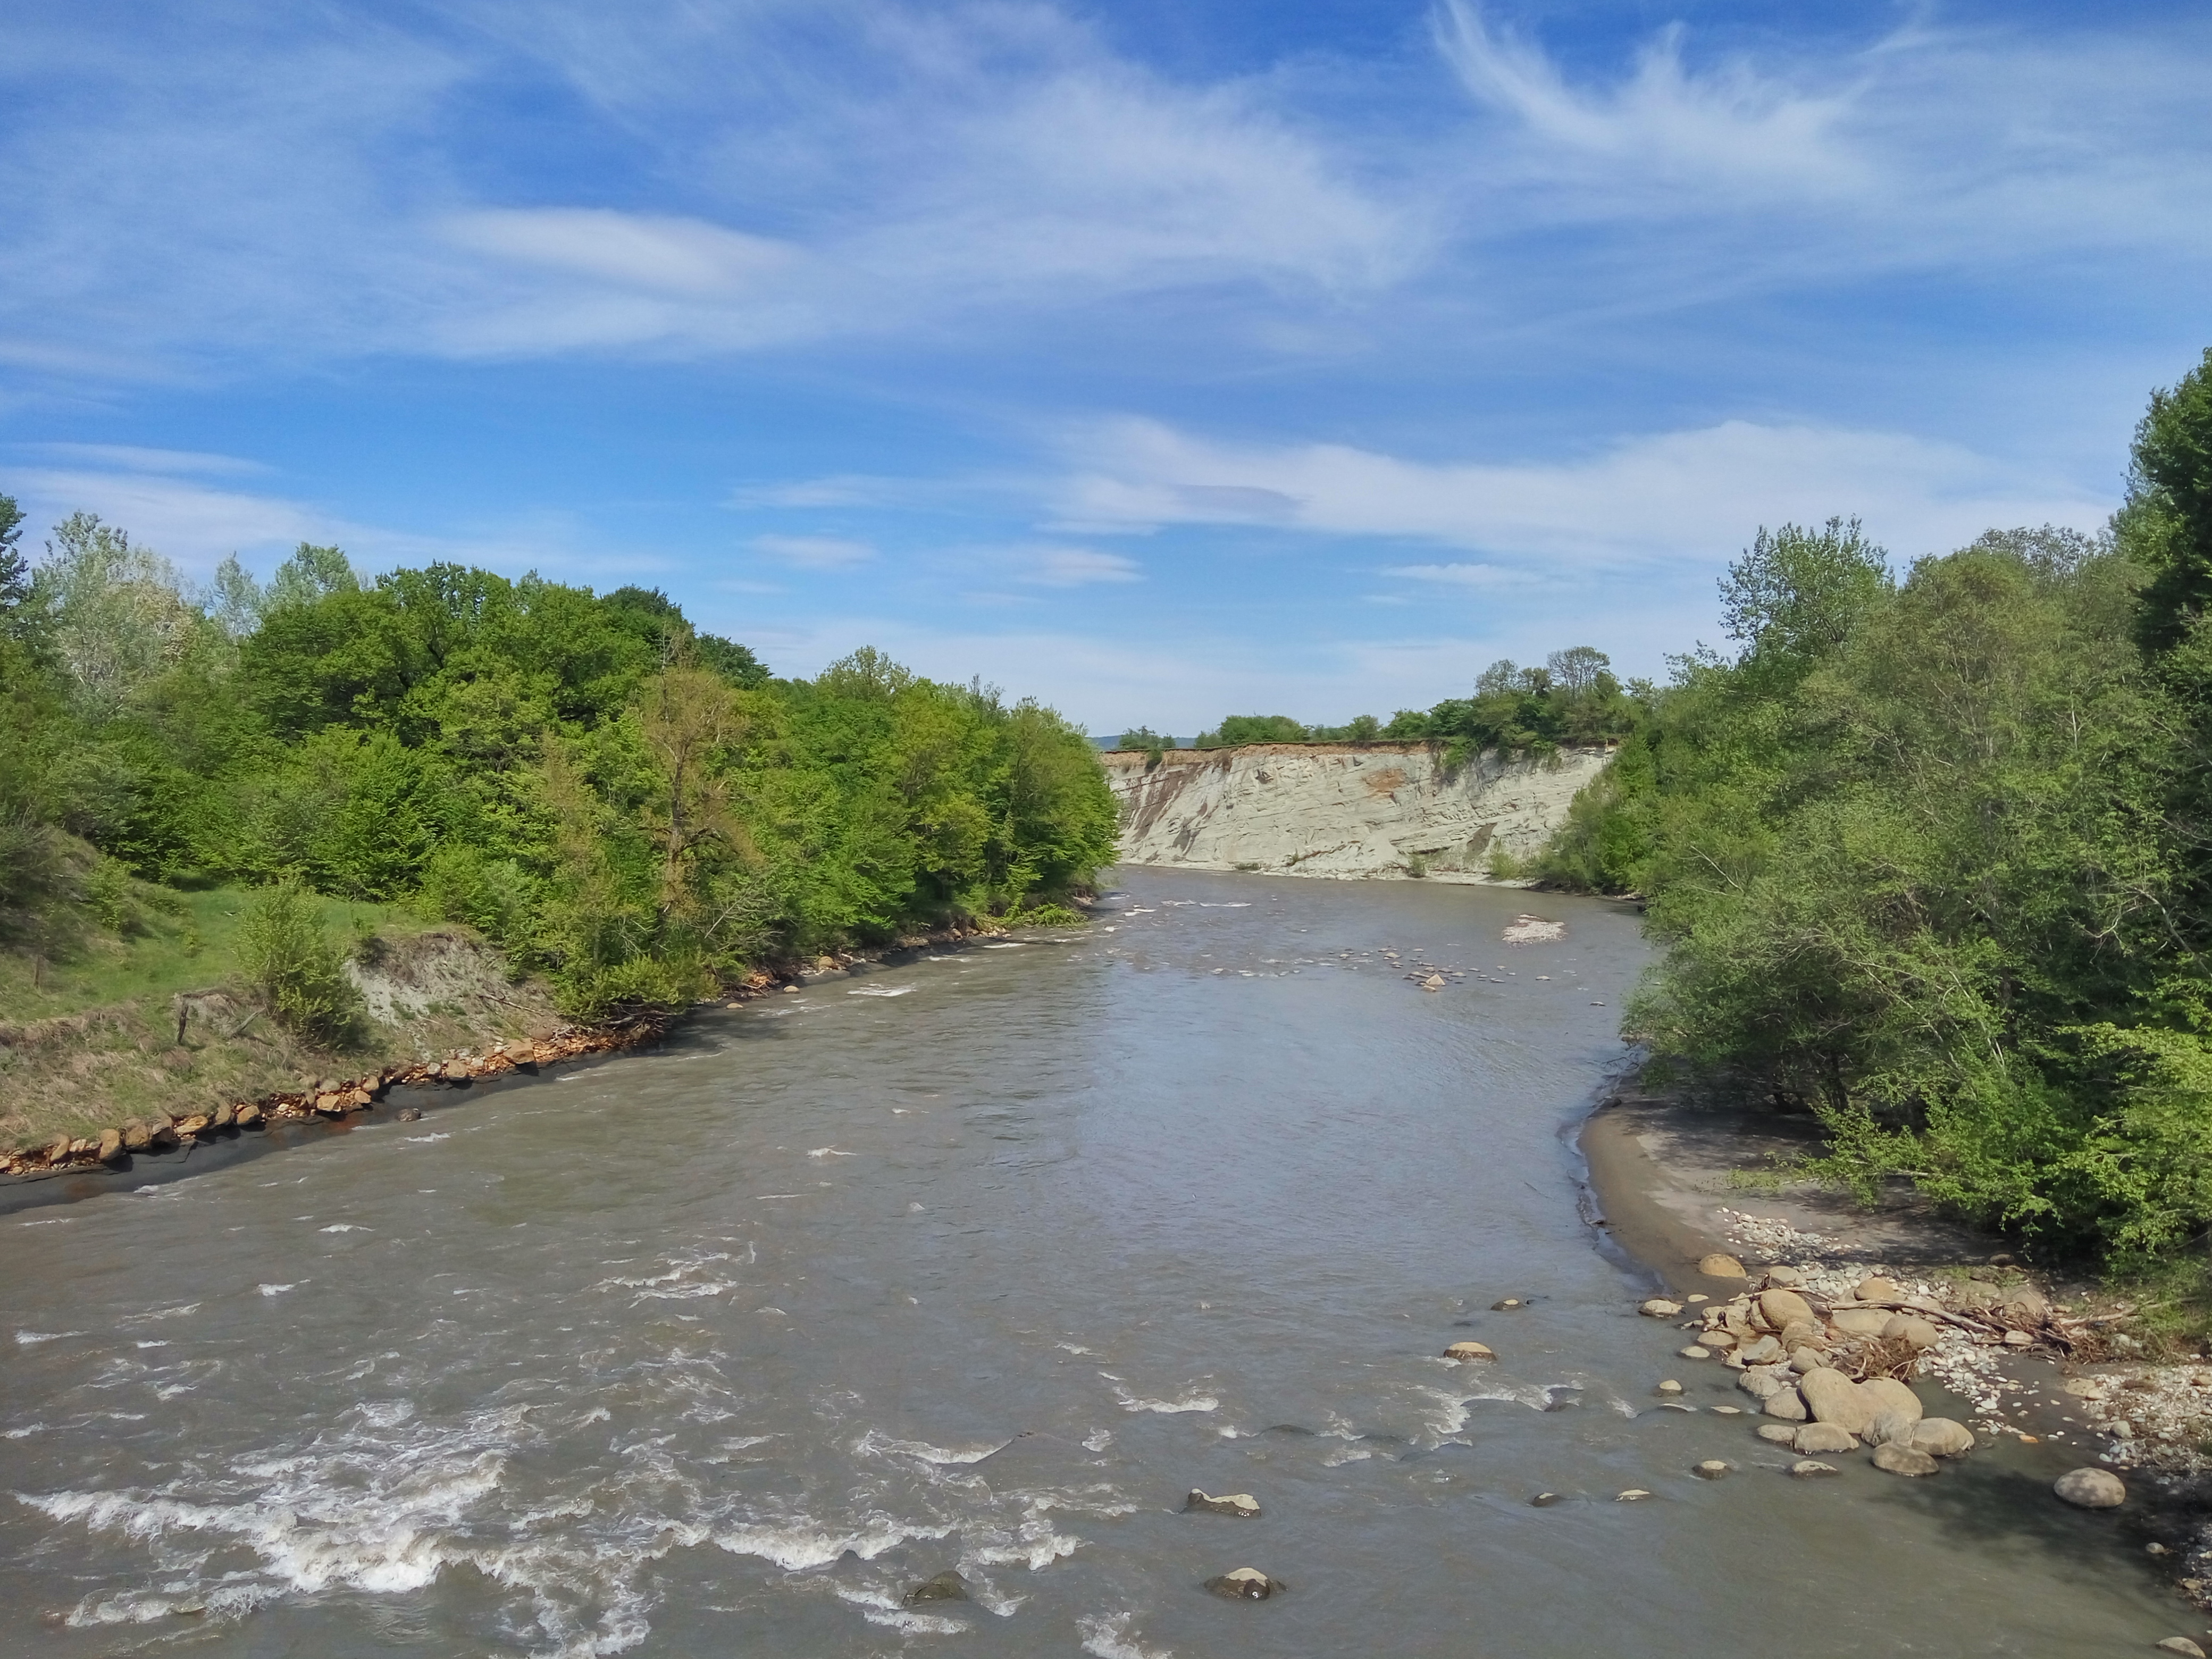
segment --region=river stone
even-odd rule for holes
[[[1877,1408],[1874,1401],[1863,1395],[1861,1386],[1833,1370],[1821,1369],[1805,1374],[1797,1386],[1814,1420],[1834,1424],[1856,1435],[1866,1429]]]
[[[1739,1338],[1723,1326],[1708,1328],[1700,1337],[1700,1341],[1709,1348],[1731,1350],[1739,1346]]]
[[[1953,1293],[1952,1301],[1956,1307],[1969,1310],[1978,1310],[1994,1308],[2003,1300],[2003,1293],[1998,1285],[1986,1281],[1971,1280],[1959,1285]]]
[[[1759,1365],[1772,1364],[1785,1358],[1785,1351],[1780,1341],[1772,1335],[1759,1337],[1756,1341],[1737,1349],[1737,1357],[1747,1365]]]
[[[1953,1457],[1961,1455],[1974,1449],[1977,1443],[1971,1431],[1955,1420],[1939,1418],[1925,1418],[1915,1425],[1911,1443],[1916,1449],[1938,1457]]]
[[[1522,1298],[1508,1297],[1491,1304],[1492,1312],[1516,1310],[1524,1307],[1526,1304]]]
[[[235,1115],[235,1107],[228,1103],[218,1107],[210,1114],[210,1122],[212,1127],[217,1129],[223,1129],[231,1127]]]
[[[1886,1407],[1876,1412],[1864,1436],[1869,1443],[1876,1445],[1891,1444],[1911,1445],[1917,1420],[1895,1409]]]
[[[1796,1430],[1791,1439],[1793,1449],[1802,1454],[1838,1454],[1855,1449],[1857,1444],[1856,1437],[1837,1424],[1814,1422]]]
[[[1228,1599],[1261,1601],[1286,1589],[1287,1585],[1254,1568],[1243,1567],[1206,1581],[1204,1588],[1217,1595]]]
[[[1656,1386],[1656,1393],[1666,1395],[1680,1395],[1683,1391],[1683,1386],[1678,1380],[1668,1379],[1661,1381]]]
[[[1262,1512],[1256,1498],[1246,1492],[1215,1497],[1194,1488],[1188,1492],[1184,1512],[1201,1512],[1230,1516],[1240,1518],[1258,1518]]]
[[[1829,1363],[1827,1354],[1806,1344],[1796,1347],[1790,1354],[1790,1364],[1800,1374],[1826,1366]]]
[[[244,1128],[255,1127],[262,1122],[264,1115],[263,1109],[259,1105],[249,1102],[239,1105],[234,1114],[234,1121],[238,1127]]]
[[[1730,1405],[1714,1405],[1706,1408],[1714,1413],[1732,1416],[1743,1414],[1741,1408]]]
[[[2076,1507],[2090,1509],[2106,1509],[2120,1506],[2126,1499],[2126,1489],[2120,1478],[2107,1470],[2085,1466],[2068,1472],[2054,1483],[2053,1492],[2061,1500]]]
[[[1854,1293],[1861,1302],[1896,1301],[1903,1295],[1902,1288],[1893,1281],[1884,1276],[1871,1276],[1861,1281],[1855,1288]]]
[[[1836,1475],[1840,1473],[1837,1467],[1829,1463],[1811,1459],[1802,1459],[1792,1464],[1789,1472],[1793,1478],[1806,1479]]]
[[[1548,1492],[1536,1493],[1528,1501],[1532,1507],[1550,1507],[1565,1501],[1564,1494]]]
[[[121,1144],[124,1150],[134,1152],[145,1151],[150,1144],[151,1132],[148,1125],[139,1120],[133,1120],[122,1126],[120,1133]]]
[[[2003,1341],[2008,1346],[2024,1349],[2034,1346],[2035,1338],[2028,1331],[2021,1329],[2010,1329],[2004,1334]],[[2114,1340],[2116,1343],[2126,1340],[2123,1337],[2116,1336]]]
[[[941,1601],[967,1601],[971,1599],[966,1582],[958,1571],[948,1570],[909,1589],[902,1598],[906,1606]]]
[[[1938,1328],[1928,1320],[1901,1314],[1888,1319],[1880,1334],[1884,1340],[1903,1340],[1917,1352],[1934,1346],[1941,1336]]]
[[[1432,974],[1420,982],[1420,989],[1429,992],[1438,992],[1445,988],[1446,981],[1441,974]]]
[[[1696,1360],[1705,1360],[1711,1358],[1711,1350],[1703,1346],[1692,1343],[1678,1351],[1678,1356]]]
[[[1919,1477],[1936,1474],[1938,1468],[1936,1459],[1928,1454],[1905,1444],[1884,1443],[1876,1447],[1871,1460],[1874,1466],[1887,1472],[1907,1477]]]
[[[1652,1297],[1639,1304],[1638,1312],[1644,1316],[1656,1318],[1672,1318],[1679,1316],[1683,1310],[1680,1304],[1662,1297]]]
[[[179,1136],[173,1122],[165,1117],[157,1119],[149,1126],[149,1144],[155,1148],[172,1148],[179,1144]]]
[[[2191,1639],[2185,1637],[2176,1636],[2164,1638],[2154,1644],[2156,1650],[2186,1656],[2190,1659],[2206,1659],[2204,1650]]]
[[[2027,1330],[2039,1328],[2048,1322],[2051,1311],[2047,1300],[2037,1291],[2024,1286],[2008,1292],[1997,1310],[2001,1318],[2010,1328]]]
[[[1777,1338],[1785,1351],[1792,1352],[1823,1337],[1825,1334],[1820,1325],[1810,1321],[1793,1321],[1778,1333]]]
[[[1737,1388],[1763,1401],[1789,1384],[1771,1369],[1746,1369],[1739,1376]]]
[[[1495,1359],[1494,1352],[1486,1345],[1477,1341],[1462,1340],[1449,1344],[1442,1357],[1459,1362],[1478,1362]]]
[[[2102,1400],[2106,1395],[2106,1385],[2102,1379],[2092,1377],[2076,1377],[2067,1380],[2063,1385],[2064,1392],[2076,1397],[2093,1400]]]
[[[1794,1444],[1795,1437],[1801,1431],[1782,1423],[1763,1423],[1757,1425],[1757,1432],[1760,1438],[1771,1443],[1789,1445]]]
[[[1747,1279],[1748,1275],[1741,1262],[1734,1256],[1716,1251],[1703,1257],[1698,1265],[1698,1273],[1705,1277],[1727,1279]]]
[[[1924,1415],[1924,1408],[1919,1399],[1906,1384],[1891,1378],[1876,1377],[1859,1385],[1863,1395],[1872,1402],[1871,1413],[1891,1409],[1904,1415],[1911,1421],[1917,1422]]]
[[[1802,1323],[1810,1328],[1816,1328],[1815,1316],[1809,1304],[1794,1290],[1775,1287],[1762,1291],[1757,1300],[1759,1310],[1768,1323],[1778,1332],[1787,1330],[1792,1324]]]
[[[1803,1422],[1808,1415],[1808,1408],[1799,1391],[1796,1388],[1784,1387],[1768,1396],[1761,1402],[1764,1414],[1790,1422]]]
[[[1836,1310],[1831,1316],[1831,1322],[1837,1330],[1849,1336],[1864,1338],[1879,1337],[1893,1316],[1881,1309],[1842,1308]]]
[[[1778,1265],[1771,1267],[1765,1272],[1765,1283],[1771,1287],[1795,1288],[1802,1283],[1802,1275],[1796,1267]]]
[[[1647,1489],[1630,1488],[1622,1491],[1616,1495],[1615,1502],[1632,1502],[1646,1500],[1652,1495]]]
[[[98,1157],[101,1162],[112,1162],[123,1154],[123,1139],[119,1129],[110,1127],[102,1130],[98,1141]]]
[[[1691,1472],[1698,1478],[1709,1480],[1719,1480],[1733,1472],[1734,1465],[1722,1460],[1709,1459],[1694,1465]]]
[[[422,1114],[419,1108],[410,1106],[403,1108],[395,1115],[397,1121],[410,1123],[418,1121],[422,1119]]]

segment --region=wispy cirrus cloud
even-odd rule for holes
[[[1415,460],[1339,444],[1229,445],[1193,436],[1160,422],[1126,419],[1095,428],[1071,445],[1078,465],[1057,489],[1054,506],[1068,520],[1139,531],[1169,524],[1252,523],[1322,535],[1420,539],[1486,551],[1481,563],[1401,565],[1397,573],[1424,581],[1497,586],[1532,566],[1713,558],[1742,544],[1755,526],[1861,514],[1875,533],[1911,554],[1960,545],[1993,524],[2056,522],[2094,528],[2110,503],[2000,465],[1959,446],[1901,434],[1739,422],[1626,439],[1572,460]]]
[[[1143,580],[1143,571],[1136,561],[1121,555],[1078,547],[1049,547],[1036,550],[1029,556],[1029,566],[1019,579],[1035,585],[1054,587],[1074,587],[1104,583],[1126,583]]]
[[[780,562],[802,570],[830,571],[847,569],[876,561],[878,550],[868,542],[838,537],[766,533],[753,538],[751,546]]]

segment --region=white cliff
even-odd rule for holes
[[[1266,744],[1215,750],[1172,750],[1150,771],[1141,751],[1110,751],[1101,757],[1123,811],[1121,849],[1124,862],[1213,869],[1255,868],[1273,872],[1339,878],[1409,876],[1418,868],[1442,880],[1486,880],[1492,848],[1526,858],[1561,825],[1574,794],[1605,767],[1609,751],[1596,748],[1565,750],[1550,759],[1504,759],[1492,750],[1447,772],[1440,751],[1416,743],[1359,745]]]

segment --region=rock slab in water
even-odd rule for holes
[[[1215,1497],[1194,1487],[1188,1494],[1184,1512],[1202,1512],[1231,1516],[1241,1518],[1258,1518],[1262,1512],[1255,1497],[1243,1492]]]
[[[2177,1636],[2161,1639],[2154,1644],[2156,1650],[2185,1656],[2189,1659],[2206,1659],[2204,1650],[2191,1638]]]
[[[1243,1567],[1206,1581],[1205,1587],[1208,1591],[1224,1599],[1261,1601],[1287,1589],[1288,1585],[1255,1568]]]
[[[1734,1466],[1722,1460],[1710,1459],[1700,1462],[1693,1467],[1692,1473],[1699,1478],[1710,1480],[1717,1480],[1724,1478],[1733,1471]]]
[[[1808,1458],[1800,1460],[1791,1466],[1790,1473],[1793,1478],[1803,1479],[1837,1475],[1840,1472],[1834,1465]]]
[[[909,1607],[925,1603],[944,1601],[966,1601],[971,1600],[966,1580],[957,1570],[948,1570],[909,1589],[902,1598],[903,1603]]]
[[[1757,1432],[1760,1438],[1772,1443],[1795,1446],[1797,1437],[1804,1431],[1793,1428],[1785,1423],[1768,1423],[1757,1425]]]
[[[1698,1265],[1698,1273],[1706,1277],[1729,1279],[1747,1279],[1748,1275],[1741,1261],[1733,1256],[1723,1253],[1715,1252],[1704,1256]]]
[[[1496,1357],[1493,1351],[1486,1345],[1477,1341],[1463,1340],[1449,1344],[1442,1357],[1459,1362],[1477,1362],[1492,1360]]]
[[[1877,1446],[1870,1461],[1875,1468],[1902,1476],[1920,1477],[1936,1474],[1939,1468],[1934,1457],[1907,1444],[1886,1443]]]
[[[1855,1449],[1857,1443],[1856,1437],[1838,1425],[1827,1422],[1814,1422],[1796,1430],[1790,1438],[1794,1449],[1801,1454],[1838,1454]]]
[[[2126,1489],[2123,1481],[2110,1471],[2085,1466],[2068,1472],[2054,1483],[2053,1492],[2063,1501],[2076,1507],[2089,1509],[2107,1509],[2119,1506],[2126,1500]]]
[[[1683,1310],[1682,1304],[1662,1297],[1653,1297],[1646,1300],[1639,1305],[1638,1312],[1646,1316],[1658,1318],[1671,1318],[1678,1316]]]

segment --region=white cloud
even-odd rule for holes
[[[877,550],[866,542],[835,537],[763,534],[754,538],[751,545],[772,558],[799,568],[812,570],[846,569],[876,560]]]
[[[729,230],[694,219],[580,209],[483,210],[453,214],[443,222],[446,233],[457,245],[508,259],[649,290],[712,297],[739,293],[797,262],[798,252],[785,244]]]
[[[1958,546],[1991,525],[2056,522],[2092,529],[2110,512],[2111,502],[2014,472],[1961,447],[1900,434],[1741,422],[1620,441],[1595,453],[1569,460],[1418,461],[1338,444],[1239,446],[1206,441],[1156,422],[1127,419],[1097,427],[1073,443],[1079,467],[1059,488],[1054,505],[1068,520],[1136,529],[1190,522],[1265,524],[1322,535],[1413,538],[1483,550],[1481,563],[1403,568],[1433,581],[1498,582],[1477,571],[1536,562],[1584,565],[1654,559],[1711,560],[1745,544],[1757,526],[1858,514],[1874,535],[1908,555]]]
[[[1455,562],[1443,564],[1421,564],[1385,567],[1382,574],[1403,579],[1434,584],[1488,590],[1529,586],[1530,574],[1491,564]]]
[[[270,470],[263,463],[218,453],[131,446],[66,442],[38,442],[19,446],[25,450],[65,463],[138,472],[224,475],[250,475],[264,473]]]
[[[1030,556],[1030,568],[1020,579],[1035,585],[1059,587],[1072,587],[1100,583],[1126,583],[1143,580],[1143,573],[1135,561],[1122,556],[1082,548],[1053,547],[1036,550]]]

